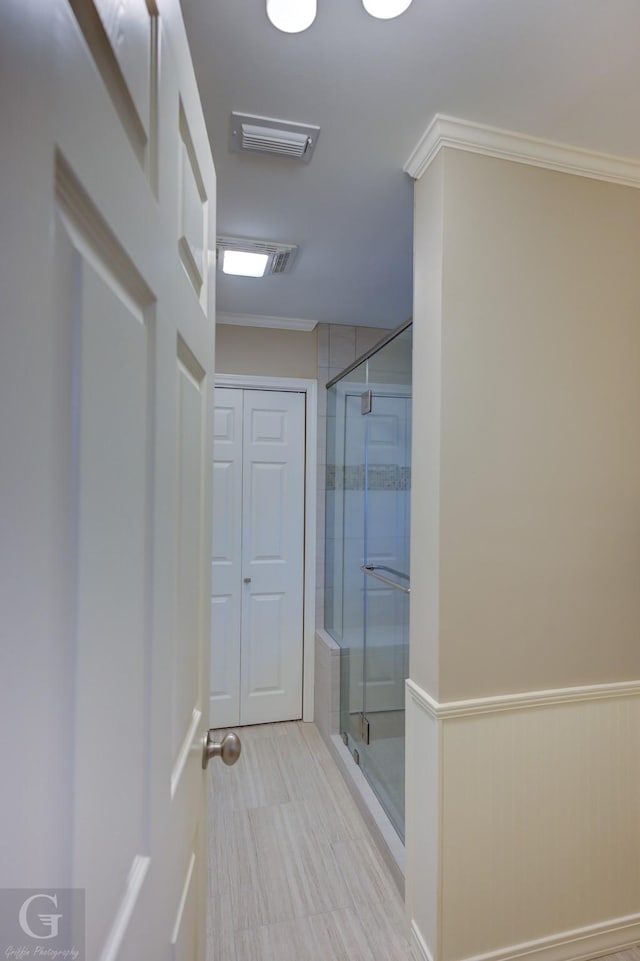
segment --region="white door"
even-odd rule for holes
[[[214,305],[208,253],[215,236],[215,176],[177,0],[8,0],[0,9],[0,157],[2,212],[0,391],[3,439],[1,562],[3,779],[17,790],[3,790],[0,887],[85,889],[87,958],[97,961],[144,958],[197,960],[204,958],[205,814],[201,745],[207,710],[210,525],[210,410],[213,366]]]
[[[293,719],[302,717],[304,537],[305,395],[292,392],[217,388],[216,393],[214,449],[214,523],[212,581],[212,638],[210,723],[218,727]]]

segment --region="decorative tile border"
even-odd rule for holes
[[[364,491],[366,478],[366,489],[372,491],[388,490],[393,491],[409,491],[411,487],[411,468],[395,465],[372,466],[366,469],[365,465],[353,465],[349,466],[333,465],[326,465],[326,490],[330,491],[341,490]]]

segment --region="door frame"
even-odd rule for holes
[[[303,615],[303,711],[302,720],[310,723],[314,718],[315,613],[316,585],[317,465],[317,381],[312,379],[217,373],[215,377],[214,399],[215,404],[215,388],[222,387],[271,391],[287,391],[305,394],[305,492],[304,547]]]

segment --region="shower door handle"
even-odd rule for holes
[[[366,565],[359,568],[362,572],[403,593],[410,594],[411,591],[410,586],[404,586],[394,581],[390,578],[380,573],[378,568],[373,565]],[[409,580],[408,576],[400,573],[401,572],[393,572],[403,577]],[[379,568],[383,570],[388,568]]]

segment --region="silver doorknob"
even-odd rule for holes
[[[227,733],[220,742],[214,741],[212,735],[214,729],[210,729],[203,741],[202,769],[206,770],[209,760],[213,758],[220,757],[226,765],[232,765],[236,763],[241,753],[241,743],[238,735],[234,732]]]

